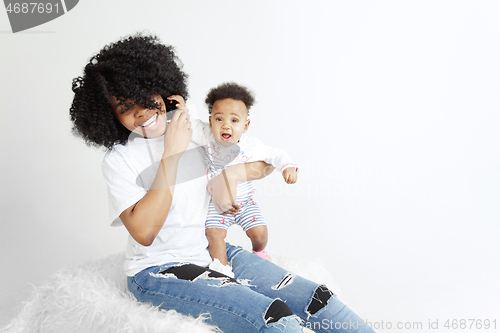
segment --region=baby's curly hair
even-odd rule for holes
[[[226,82],[228,83],[223,83],[216,87],[211,89],[208,93],[205,102],[208,106],[209,114],[211,114],[213,105],[217,100],[223,100],[221,99],[231,98],[237,100],[241,100],[246,106],[248,111],[255,102],[254,93],[247,88],[241,85],[237,84],[233,82]]]
[[[159,94],[166,103],[166,98],[172,95],[180,95],[186,100],[188,96],[187,87],[188,75],[182,71],[182,64],[176,55],[172,46],[163,45],[156,36],[137,34],[106,46],[96,55],[92,57],[85,67],[83,76],[73,79],[72,89],[75,94],[70,110],[70,114],[73,125],[73,133],[82,137],[88,145],[100,146],[110,149],[116,144],[126,144],[130,133],[117,119],[113,113],[111,95],[119,101],[118,105],[131,106],[125,101],[129,100],[146,107],[159,109],[160,105],[154,102],[151,97]]]

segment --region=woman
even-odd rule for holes
[[[327,288],[295,275],[238,247],[227,244],[227,257],[233,268],[235,279],[207,268],[211,261],[207,248],[204,226],[210,194],[219,213],[234,214],[238,209],[230,193],[235,194],[237,182],[262,178],[270,171],[264,162],[256,162],[232,167],[208,182],[203,150],[191,142],[191,124],[186,107],[176,103],[172,96],[177,95],[187,98],[186,76],[172,47],[161,44],[156,37],[137,35],[106,46],[86,65],[83,76],[73,80],[74,99],[70,112],[75,132],[89,144],[108,148],[103,163],[103,172],[109,189],[110,217],[112,225],[125,225],[130,235],[127,246],[125,268],[129,289],[139,301],[193,316],[208,314],[207,322],[217,326],[225,332],[301,332],[300,323],[318,332],[373,332]]]

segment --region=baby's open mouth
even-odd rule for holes
[[[227,140],[231,138],[231,135],[227,133],[225,133],[221,135],[223,139]]]

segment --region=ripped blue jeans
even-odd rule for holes
[[[140,302],[149,303],[167,310],[173,309],[180,313],[196,317],[202,314],[209,314],[207,323],[218,327],[224,332],[229,333],[264,332],[268,333],[283,332],[302,332],[301,325],[317,332],[374,332],[371,328],[366,326],[362,320],[325,287],[295,275],[239,247],[226,244],[228,260],[232,265],[236,280],[204,267],[183,263],[169,263],[165,265],[150,267],[128,278],[128,288]]]

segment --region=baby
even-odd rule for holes
[[[297,166],[284,151],[266,146],[259,139],[245,135],[250,123],[248,116],[249,110],[255,101],[253,95],[246,87],[233,83],[224,83],[210,90],[205,101],[209,110],[209,125],[199,120],[191,120],[193,132],[192,141],[206,148],[206,160],[210,179],[222,172],[225,168],[236,164],[257,161],[264,161],[280,170],[286,183],[291,184],[297,182]],[[222,215],[217,212],[211,200],[206,222],[206,235],[209,242],[209,252],[213,260],[210,268],[232,277],[233,274],[227,260],[225,242],[228,227],[234,224],[241,226],[251,240],[253,253],[269,261],[270,259],[265,250],[268,238],[268,231],[259,207],[252,197],[254,190],[252,182],[239,182],[237,189],[236,204],[239,205],[239,211],[233,215]]]

